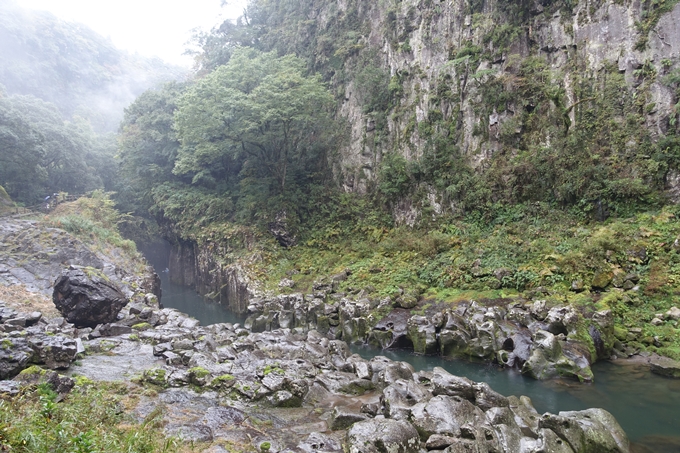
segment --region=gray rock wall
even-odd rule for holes
[[[642,37],[636,24],[644,19],[642,2],[609,0],[600,2],[578,1],[569,14],[564,8],[548,14],[551,2],[525,2],[532,15],[522,22],[519,35],[500,51],[488,37],[494,29],[510,23],[497,0],[484,1],[483,13],[470,14],[468,0],[431,1],[407,0],[396,2],[344,0],[339,2],[318,2],[322,5],[308,19],[317,21],[317,30],[331,29],[338,15],[356,9],[358,17],[363,19],[361,34],[343,67],[344,81],[336,80],[344,90],[344,99],[338,110],[351,124],[351,138],[340,153],[336,170],[346,191],[368,192],[383,157],[387,152],[396,152],[408,159],[415,159],[422,154],[426,142],[418,128],[433,110],[457,124],[458,144],[474,167],[479,168],[501,147],[496,135],[478,132],[490,127],[489,113],[479,108],[481,85],[492,80],[507,82],[512,79],[519,62],[530,56],[546,57],[558,85],[564,86],[567,106],[577,101],[575,79],[581,76],[593,84],[604,65],[614,65],[624,74],[631,89],[636,83],[635,72],[648,62],[661,72],[677,68],[680,47],[680,5],[662,16],[650,33],[645,50],[636,49]],[[366,112],[367,97],[356,75],[357,69],[369,55],[376,55],[375,60],[400,88],[386,117],[386,128],[382,131],[376,128],[376,112]],[[664,134],[674,103],[672,91],[659,78],[650,85],[648,103],[655,106],[647,117],[647,126],[655,137]],[[456,53],[466,45],[478,46],[488,55],[473,63],[455,62]],[[418,209],[405,201],[403,206],[394,206],[395,216],[401,223],[414,223]],[[432,192],[426,198],[435,212],[456,210],[456,206],[443,206],[440,194]],[[498,131],[513,115],[514,106],[493,117]],[[442,89],[450,90],[448,99],[436,99]],[[570,114],[573,127],[576,120],[573,109]]]
[[[249,298],[253,295],[252,284],[243,267],[236,263],[228,264],[221,260],[225,253],[208,243],[202,246],[192,242],[180,241],[172,247],[169,264],[170,278],[173,282],[194,288],[200,294],[210,298],[226,306],[232,311],[241,314],[246,312]]]

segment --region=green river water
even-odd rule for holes
[[[515,370],[503,369],[493,364],[444,359],[437,356],[422,356],[403,350],[378,350],[370,347],[356,346],[351,349],[367,359],[377,355],[385,356],[393,360],[405,361],[413,365],[416,370],[430,370],[439,365],[454,374],[476,381],[485,381],[495,390],[505,395],[528,395],[539,413],[579,410],[591,407],[602,407],[613,414],[631,439],[634,453],[680,453],[680,381],[665,378],[652,374],[643,362],[631,360],[597,363],[593,367],[596,382],[589,384],[563,380],[539,381],[525,377]],[[156,265],[162,280],[162,302],[164,307],[175,308],[196,318],[204,325],[226,322],[242,324],[243,320],[222,306],[203,298],[190,288],[172,284],[161,266]],[[153,256],[148,256],[153,263]]]

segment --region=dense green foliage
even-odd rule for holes
[[[25,205],[34,205],[55,192],[84,193],[93,189],[119,190],[117,165],[113,159],[117,145],[114,133],[122,116],[123,108],[142,92],[162,81],[182,77],[184,71],[159,61],[130,55],[115,48],[111,42],[82,25],[63,21],[48,13],[25,10],[12,0],[0,1],[0,182],[15,201]]]
[[[117,169],[113,159],[116,145],[112,136],[97,136],[86,121],[76,117],[71,121],[65,121],[55,106],[31,96],[0,97],[0,182],[15,201],[34,205],[46,196],[56,192],[82,193],[100,187],[112,187]]]
[[[0,450],[25,453],[58,452],[86,453],[103,452],[128,452],[145,453],[191,451],[188,445],[182,447],[177,439],[165,439],[162,433],[162,412],[154,411],[141,422],[137,422],[121,410],[121,404],[132,390],[123,384],[95,384],[80,378],[80,383],[62,402],[48,384],[25,388],[18,396],[0,400]]]
[[[350,195],[345,195],[328,206],[321,206],[315,225],[296,248],[284,250],[269,247],[257,275],[274,290],[282,277],[295,280],[294,292],[309,292],[314,281],[341,272],[350,274],[340,285],[340,290],[354,297],[391,298],[396,299],[406,294],[420,299],[419,309],[435,302],[455,304],[464,300],[493,301],[510,298],[520,300],[546,300],[552,304],[570,303],[586,314],[605,309],[612,309],[618,329],[625,333],[630,328],[642,327],[640,342],[632,345],[680,359],[680,337],[677,323],[669,321],[653,326],[651,320],[676,305],[680,289],[680,249],[676,241],[680,234],[680,212],[675,207],[622,219],[610,219],[604,222],[584,222],[582,218],[543,203],[520,204],[499,209],[493,218],[469,216],[463,219],[444,221],[426,228],[393,227],[363,200]],[[214,236],[206,240],[218,241]]]
[[[268,219],[279,211],[290,209],[291,216],[305,200],[304,194],[326,171],[327,154],[330,149],[338,127],[331,117],[332,97],[316,75],[307,75],[303,62],[292,56],[278,57],[251,49],[236,49],[230,62],[188,87],[168,85],[162,91],[145,93],[128,109],[123,123],[120,155],[126,179],[140,199],[153,200],[155,210],[178,223],[189,217],[192,223],[199,219],[201,224],[232,218],[247,220]]]
[[[120,127],[119,141],[120,173],[124,180],[118,199],[128,211],[134,211],[142,215],[148,214],[148,209],[153,205],[152,189],[164,182],[172,181],[174,177],[172,173],[180,144],[173,129],[174,115],[177,108],[177,99],[182,93],[185,87],[175,83],[170,83],[156,90],[148,90],[139,97],[126,109],[124,119]]]

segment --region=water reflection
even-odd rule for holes
[[[239,323],[243,324],[245,318],[234,313],[221,304],[207,300],[194,291],[193,289],[171,283],[166,274],[161,274],[162,287],[163,291],[162,296],[162,303],[165,308],[174,308],[199,320],[202,325],[208,325],[220,323]]]
[[[221,323],[243,323],[245,317],[235,314],[224,306],[206,299],[190,288],[172,283],[169,278],[168,266],[171,245],[164,241],[155,245],[141,246],[140,250],[155,269],[161,279],[162,294],[161,301],[163,306],[167,308],[174,308],[195,318],[200,321],[202,325],[207,325]]]

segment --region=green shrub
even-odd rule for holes
[[[120,411],[120,396],[104,385],[89,384],[85,386],[79,384],[62,401],[58,401],[57,395],[48,384],[41,384],[34,390],[25,390],[18,396],[12,398],[0,400],[0,450],[27,453],[69,452],[82,453],[125,451],[147,453],[178,451],[183,450],[176,438],[165,439],[159,427],[163,414],[155,411],[141,423]]]

